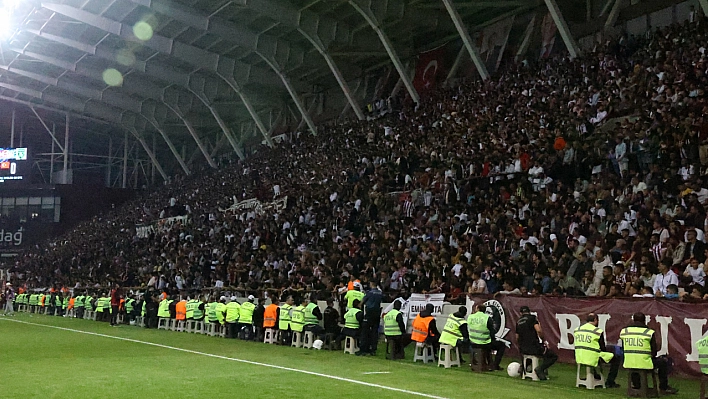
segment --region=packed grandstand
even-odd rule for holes
[[[513,64],[493,78],[435,90],[416,105],[402,98],[400,108],[387,106],[361,121],[321,126],[319,136],[296,133],[274,148],[262,146],[251,158],[180,179],[83,223],[65,235],[27,251],[7,266],[15,282],[27,287],[106,287],[119,282],[122,286],[182,290],[217,288],[277,294],[315,290],[327,298],[351,279],[378,280],[389,299],[414,293],[445,293],[448,301],[462,304],[466,293],[590,296],[654,296],[683,301],[700,301],[708,298],[705,286],[707,184],[704,176],[708,162],[705,40],[708,26],[704,19],[669,26],[640,37],[623,37],[597,45],[584,56],[571,60],[565,55]],[[150,227],[138,234],[135,226]]]

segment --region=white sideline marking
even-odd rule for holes
[[[390,372],[382,371],[384,372],[367,372],[361,373],[365,375],[382,374],[390,374]]]
[[[243,363],[305,374],[341,381],[392,391],[423,397],[435,399],[448,399],[448,398],[392,387],[331,375],[276,365],[246,360],[234,358],[202,352],[139,340],[121,337],[56,326],[4,318],[0,318],[0,320],[56,329],[107,338],[153,346],[194,354]]]

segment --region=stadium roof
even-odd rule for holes
[[[220,131],[234,150],[242,157],[240,123],[247,122],[269,142],[271,131],[279,122],[302,119],[310,131],[316,128],[308,110],[307,99],[334,88],[350,105],[351,112],[361,118],[362,96],[352,91],[352,85],[373,69],[393,63],[400,73],[404,64],[421,52],[461,38],[455,22],[461,22],[470,32],[507,17],[543,6],[544,0],[230,0],[0,0],[15,7],[12,19],[16,21],[9,40],[2,43],[0,55],[0,98],[11,101],[37,104],[112,124],[122,136],[125,129],[141,140],[145,131],[156,132],[162,137],[184,171],[189,171],[175,144],[189,142],[214,166],[213,161],[204,143],[204,135]],[[452,21],[450,7],[460,16],[459,21]],[[571,7],[586,1],[567,0]]]

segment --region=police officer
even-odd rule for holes
[[[620,338],[623,347],[624,355],[623,367],[627,369],[641,369],[650,370],[657,369],[659,378],[659,388],[662,394],[676,394],[678,390],[668,385],[668,361],[662,357],[657,357],[657,345],[655,337],[655,331],[646,326],[646,318],[643,313],[638,312],[632,315],[632,324],[621,331]],[[639,375],[632,372],[632,383],[635,387],[639,387]]]
[[[701,371],[704,375],[708,375],[708,335],[696,342],[696,345],[698,350],[699,358],[699,364]]]
[[[255,298],[253,295],[249,295],[246,302],[244,302],[241,306],[239,317],[239,338],[246,340],[252,340],[254,335],[253,324],[253,316],[256,305],[254,304]]]
[[[544,344],[544,335],[540,325],[536,316],[532,315],[528,306],[522,306],[520,310],[522,315],[517,322],[516,331],[516,338],[521,354],[542,357],[543,359],[542,364],[534,370],[540,380],[547,380],[545,371],[552,366],[559,357]]]
[[[305,298],[303,302],[304,310],[304,321],[305,325],[302,331],[310,332],[323,341],[325,340],[324,328],[318,324],[324,318],[321,311],[317,304],[317,296],[315,292],[312,292],[309,298]]]
[[[381,320],[381,305],[383,298],[383,293],[378,287],[377,282],[373,280],[369,283],[371,288],[364,296],[361,301],[364,312],[364,320],[361,329],[361,334],[360,351],[374,356],[376,355],[378,340],[378,331]]]
[[[610,363],[610,370],[605,387],[608,388],[618,388],[621,386],[615,382],[618,372],[620,364],[620,357],[614,355],[612,346],[606,347],[604,333],[602,329],[598,328],[598,319],[595,314],[591,313],[586,317],[586,323],[578,328],[574,333],[575,356],[577,365],[578,364],[596,367],[601,359],[606,363]],[[595,370],[595,378],[599,380],[601,376]]]
[[[281,342],[282,345],[290,345],[291,341],[292,332],[291,325],[292,311],[294,300],[292,296],[287,296],[284,304],[280,306],[279,319],[279,326]]]
[[[84,305],[86,297],[84,294],[81,293],[75,297],[74,308],[75,311],[74,314],[76,318],[83,318],[84,314],[85,305]]]
[[[480,304],[475,306],[475,312],[470,315],[467,320],[467,324],[471,346],[481,348],[490,352],[497,351],[494,360],[491,364],[489,370],[494,371],[501,370],[500,364],[504,354],[506,347],[504,343],[496,340],[497,329],[494,325],[493,320],[486,312],[486,305]]]
[[[469,333],[465,317],[467,313],[467,308],[464,306],[460,306],[456,312],[448,316],[439,340],[440,343],[449,345],[456,348],[461,342],[469,342]],[[465,361],[461,358],[459,358],[461,362]]]
[[[227,327],[227,338],[236,338],[238,332],[240,312],[241,307],[237,300],[237,296],[231,296],[230,301],[226,304],[225,311],[225,320]]]
[[[406,332],[406,327],[403,320],[403,315],[400,311],[402,303],[401,300],[396,300],[393,304],[393,309],[386,313],[384,317],[384,333],[387,340],[392,342],[392,349],[390,355],[390,360],[405,359],[405,346],[410,343],[410,336]]]
[[[340,347],[341,342],[346,336],[357,338],[360,336],[360,327],[363,320],[363,312],[359,309],[360,305],[360,301],[356,298],[352,303],[352,307],[348,310],[346,314],[344,315],[345,325],[340,334],[337,338],[336,342],[338,347]],[[361,352],[357,352],[357,355],[363,354]]]

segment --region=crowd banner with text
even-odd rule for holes
[[[513,356],[518,354],[515,338],[515,328],[522,306],[527,306],[537,315],[550,349],[558,354],[561,362],[574,363],[574,344],[573,331],[585,323],[586,314],[595,313],[599,318],[599,327],[605,331],[606,344],[616,345],[619,339],[620,330],[631,324],[631,315],[637,312],[643,312],[647,317],[648,327],[654,330],[660,356],[667,355],[674,361],[674,372],[686,376],[701,376],[696,342],[708,333],[708,303],[686,303],[675,301],[651,299],[606,299],[508,296],[502,295],[492,299],[485,296],[473,296],[468,299],[468,307],[473,303],[485,303],[497,326],[501,328],[496,338],[511,344],[509,353]]]

